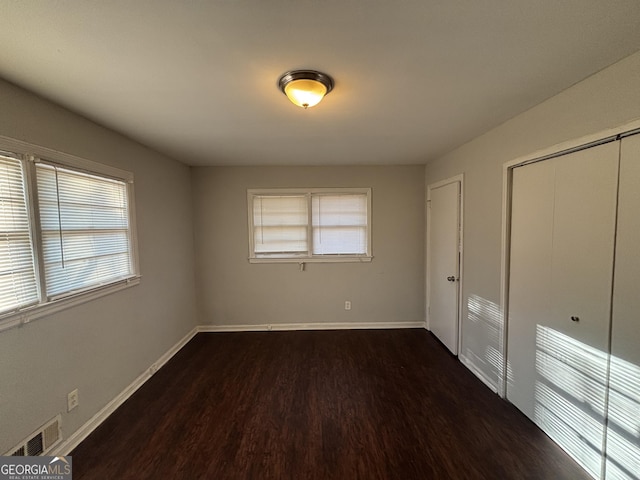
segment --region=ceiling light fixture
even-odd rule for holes
[[[283,74],[279,80],[278,85],[280,90],[288,97],[290,101],[296,105],[306,109],[316,105],[322,100],[322,98],[332,90],[334,85],[333,79],[329,75],[313,70],[294,70]]]

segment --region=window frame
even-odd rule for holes
[[[0,314],[0,332],[31,321],[139,284],[141,277],[139,265],[134,184],[134,176],[131,172],[44,147],[6,137],[0,136],[0,149],[18,156],[22,164],[32,246],[35,272],[39,299],[37,303],[5,312]],[[63,293],[52,298],[47,298],[43,257],[43,250],[38,199],[36,163],[44,163],[97,176],[125,182],[128,204],[130,259],[131,272],[129,276],[110,282],[95,285],[82,290]]]
[[[296,263],[300,264],[309,263],[362,263],[371,262],[373,258],[372,249],[372,188],[350,187],[346,188],[285,188],[247,189],[247,207],[249,254],[248,259],[249,263]],[[367,208],[367,229],[366,233],[367,243],[367,250],[365,254],[313,254],[313,234],[312,201],[313,196],[322,194],[347,195],[366,194]],[[307,238],[308,254],[283,256],[260,255],[255,253],[254,234],[254,228],[253,201],[256,196],[284,196],[282,195],[305,196],[307,200]]]

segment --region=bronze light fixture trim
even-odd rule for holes
[[[333,80],[328,74],[313,70],[295,70],[284,73],[279,79],[278,84],[279,89],[287,96],[292,103],[305,109],[317,105],[325,95],[332,91],[334,84]]]

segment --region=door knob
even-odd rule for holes
[[[455,277],[456,276],[451,276],[447,277],[447,280],[450,282],[454,282],[456,280]]]

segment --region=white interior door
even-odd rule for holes
[[[428,279],[428,328],[454,354],[458,355],[458,322],[460,253],[460,199],[461,181],[454,181],[434,188],[429,187],[428,192],[429,207],[428,212],[428,257],[427,261]]]
[[[513,172],[508,330],[508,361],[507,398],[528,416],[596,478],[601,475],[606,393],[607,358],[609,335],[618,171],[618,143],[612,142],[546,161],[515,168]]]
[[[621,150],[619,202],[614,285],[609,393],[606,454],[606,479],[640,479],[640,324],[639,320],[640,302],[640,134],[622,140]]]

